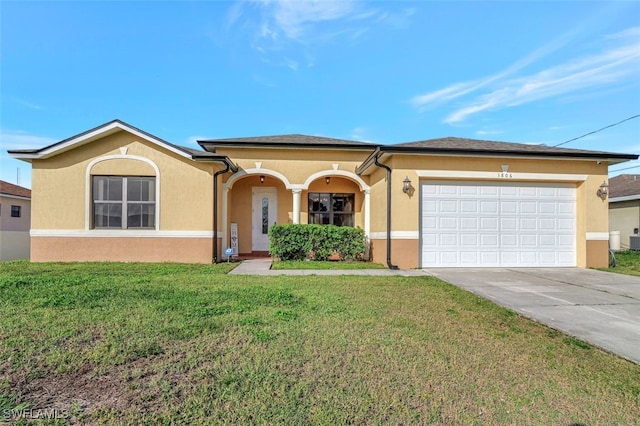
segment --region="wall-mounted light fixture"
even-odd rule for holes
[[[330,176],[326,176],[325,179],[326,184],[328,185],[330,184],[330,180],[331,180]]]
[[[259,180],[260,178],[260,183],[263,184],[265,180],[265,176],[264,175],[260,175]]]
[[[403,181],[403,185],[402,190],[405,194],[408,193],[411,187],[411,182],[407,175]]]
[[[597,191],[597,196],[604,200],[607,198],[608,192],[608,188],[609,186],[607,182],[605,180],[600,186]]]

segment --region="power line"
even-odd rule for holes
[[[634,119],[640,117],[640,113],[636,115],[632,116],[613,124],[604,127],[594,131],[585,134],[566,141],[556,145],[553,147],[557,147],[582,138],[596,133],[606,129],[612,127],[616,126],[632,119]]]
[[[638,168],[640,167],[640,165],[636,165],[634,166],[628,167],[620,169],[614,170],[610,170],[609,173],[613,173],[615,172],[627,170],[631,169]]]

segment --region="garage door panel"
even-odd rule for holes
[[[498,212],[498,205],[497,201],[480,201],[480,213],[483,214],[497,214]]]
[[[556,210],[557,204],[553,202],[540,202],[539,205],[539,213],[542,214],[556,214]]]
[[[498,229],[498,219],[495,217],[481,217],[480,220],[480,229],[483,231],[497,231]]]
[[[501,201],[500,204],[500,213],[503,214],[514,214],[518,212],[518,203],[515,201]]]
[[[479,244],[479,235],[477,234],[468,234],[464,233],[466,234],[460,234],[460,242],[462,247],[477,247]]]
[[[496,234],[481,234],[480,237],[481,244],[482,248],[490,249],[491,248],[497,249],[498,247],[498,235]]]
[[[463,265],[468,266],[472,266],[477,264],[479,260],[478,253],[477,251],[461,251],[460,254],[460,263]]]
[[[520,213],[523,214],[536,214],[538,213],[537,208],[537,203],[536,203],[532,201],[524,201],[520,202]]]
[[[575,266],[576,191],[575,186],[563,184],[550,184],[487,182],[480,183],[466,182],[434,182],[422,184],[422,266]]]
[[[461,217],[460,220],[460,229],[463,230],[478,230],[479,228],[479,222],[477,217]]]
[[[500,218],[499,219],[499,226],[501,231],[515,230],[518,228],[517,225],[517,218],[515,217],[502,217]]]
[[[456,200],[441,200],[440,203],[439,207],[440,209],[440,213],[458,213],[458,201]]]
[[[458,229],[458,221],[457,217],[440,217],[439,224],[440,229],[448,230],[455,229],[453,230]]]
[[[461,200],[460,203],[460,212],[464,214],[476,214],[478,211],[478,202],[475,200]]]
[[[439,241],[440,245],[445,247],[450,246],[459,247],[458,234],[456,233],[452,234],[448,233],[449,234],[440,234],[440,236]]]
[[[518,247],[518,236],[515,234],[504,234],[504,233],[500,235],[500,247],[504,249],[505,248],[510,248],[514,249]]]

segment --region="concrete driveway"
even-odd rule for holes
[[[640,277],[636,277],[593,270],[576,268],[433,268],[425,271],[444,280],[544,324],[578,338],[640,365]]]

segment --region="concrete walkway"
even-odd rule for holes
[[[400,270],[378,269],[342,270],[271,270],[271,260],[267,259],[253,259],[244,261],[229,273],[231,275],[269,275],[273,276],[282,275],[327,275],[338,276],[349,275],[382,276],[403,276],[407,277],[424,276],[429,276],[430,274],[423,270]]]
[[[581,268],[520,268],[514,269],[472,268],[428,269],[435,276],[530,318],[634,362],[640,365],[640,277],[631,276]]]

